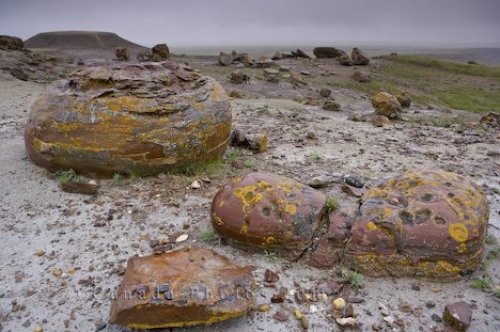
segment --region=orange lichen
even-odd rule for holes
[[[448,229],[449,234],[452,238],[453,239],[458,242],[463,242],[467,241],[469,234],[467,227],[464,224],[460,223],[454,223],[449,226]]]

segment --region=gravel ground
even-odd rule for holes
[[[216,170],[192,176],[162,174],[153,178],[134,178],[117,181],[99,180],[102,189],[93,197],[66,193],[60,190],[52,175],[29,161],[24,150],[23,129],[32,102],[45,88],[44,84],[20,81],[4,73],[0,73],[0,135],[1,139],[0,186],[0,331],[32,331],[39,325],[46,331],[128,331],[108,323],[111,300],[121,280],[128,256],[151,254],[150,240],[159,240],[173,248],[193,245],[211,248],[240,264],[253,266],[257,282],[262,286],[265,269],[271,269],[281,277],[277,287],[259,287],[254,294],[257,304],[270,304],[270,299],[283,285],[289,293],[284,304],[271,304],[268,312],[254,312],[244,317],[208,327],[181,329],[175,331],[301,331],[300,323],[292,314],[297,308],[307,316],[310,331],[335,331],[340,330],[332,317],[331,298],[298,304],[293,295],[298,288],[311,288],[323,281],[340,280],[339,270],[325,271],[311,268],[302,263],[290,263],[271,253],[255,253],[238,250],[218,241],[203,241],[202,231],[210,229],[209,204],[218,187],[232,176],[254,169],[278,173],[305,182],[315,176],[327,176],[332,182],[323,192],[338,197],[342,210],[352,213],[358,201],[341,191],[342,176],[349,174],[363,175],[371,183],[410,169],[426,167],[438,167],[472,176],[484,189],[490,203],[490,235],[500,239],[500,199],[499,130],[458,124],[447,128],[421,125],[418,121],[402,121],[393,126],[378,128],[366,122],[353,122],[347,119],[352,111],[371,112],[369,102],[363,95],[340,89],[331,92],[342,104],[344,112],[326,112],[315,106],[307,106],[283,99],[233,99],[234,126],[249,132],[264,133],[269,137],[270,147],[267,152],[257,155],[242,151],[227,154],[244,162],[244,169],[233,168],[229,161],[219,164]],[[454,283],[408,279],[376,279],[365,277],[360,291],[346,286],[342,296],[352,301],[359,325],[351,330],[372,331],[372,324],[380,325],[381,331],[447,331],[443,323],[432,320],[432,314],[441,315],[447,303],[462,300],[475,304],[471,331],[500,331],[500,304],[498,299],[487,293],[470,287],[471,280],[487,273],[496,283],[500,283],[499,258],[491,261],[487,270],[483,269]],[[423,110],[415,105],[404,115],[414,118],[468,118],[476,122],[478,117],[456,111]],[[251,90],[266,97],[267,86],[254,81]],[[388,306],[388,317],[394,318],[393,326],[386,322],[377,302]],[[272,318],[276,311],[284,311],[289,317],[284,323]],[[190,235],[186,242],[178,244],[170,242],[182,233]],[[193,180],[201,180],[202,188],[195,190],[188,187]],[[317,139],[307,139],[308,132],[313,132]],[[490,243],[488,250],[496,248]],[[308,95],[315,91],[308,88]]]

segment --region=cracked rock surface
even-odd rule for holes
[[[194,164],[216,159],[222,155],[228,142],[231,128],[231,107],[224,89],[214,80],[194,72],[188,67],[172,62],[135,64],[114,63],[107,65],[90,66],[76,71],[66,80],[55,83],[49,92],[40,96],[34,103],[25,133],[25,142],[29,157],[37,164],[53,171],[61,169],[72,169],[81,174],[104,176],[110,176],[116,173],[125,174],[150,175],[168,171],[186,169]]]

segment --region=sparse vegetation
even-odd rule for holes
[[[316,162],[320,161],[321,159],[321,157],[319,153],[315,152],[312,153],[308,156],[311,161]]]
[[[269,250],[264,250],[264,255],[266,259],[271,260],[277,259],[278,255],[275,251]]]
[[[231,162],[235,161],[236,160],[243,155],[240,149],[236,148],[232,148],[226,152],[225,157],[224,157],[226,161]]]
[[[339,205],[338,199],[332,196],[331,196],[329,197],[328,197],[325,203],[325,207],[328,213],[332,212],[338,209]]]
[[[494,284],[492,280],[489,276],[484,276],[480,278],[473,279],[471,283],[471,287],[479,289],[481,289],[484,291],[491,291],[494,286]]]
[[[213,229],[205,229],[201,231],[200,236],[201,241],[206,242],[211,242],[215,241],[218,237],[216,233]]]
[[[198,175],[203,173],[215,176],[220,172],[223,166],[222,160],[221,158],[210,161],[195,163],[192,164],[186,168],[185,173],[186,175],[191,176]]]
[[[358,289],[362,287],[363,285],[363,275],[360,273],[351,270],[343,267],[342,272],[342,278],[352,286],[353,288]]]
[[[256,159],[251,158],[244,160],[244,167],[249,168],[253,168],[255,167],[257,162],[256,163]]]
[[[429,57],[410,55],[399,55],[397,56],[386,56],[378,57],[381,61],[377,71],[371,73],[371,79],[368,83],[346,82],[332,82],[332,84],[371,94],[382,91],[386,91],[395,94],[405,93],[412,98],[413,102],[424,104],[434,104],[441,107],[448,107],[476,112],[495,111],[500,111],[500,95],[497,91],[500,87],[500,68],[482,65],[473,66],[444,60],[437,60]]]
[[[75,178],[76,176],[76,174],[74,170],[70,169],[68,170],[61,170],[57,171],[54,175],[55,179],[60,183],[65,183]]]
[[[115,173],[111,179],[110,178],[109,185],[112,186],[119,186],[121,184],[125,177],[121,174],[117,173],[116,174]]]

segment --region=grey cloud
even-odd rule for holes
[[[345,1],[319,0],[313,1],[299,0],[250,0],[244,1],[226,0],[117,1],[113,0],[55,1],[0,0],[0,33],[18,35],[25,38],[42,31],[63,30],[92,30],[113,31],[130,40],[148,45],[163,41],[173,45],[246,44],[309,44],[317,43],[332,44],[339,42],[428,44],[484,44],[500,46],[500,0],[371,0],[366,1],[356,0]]]

